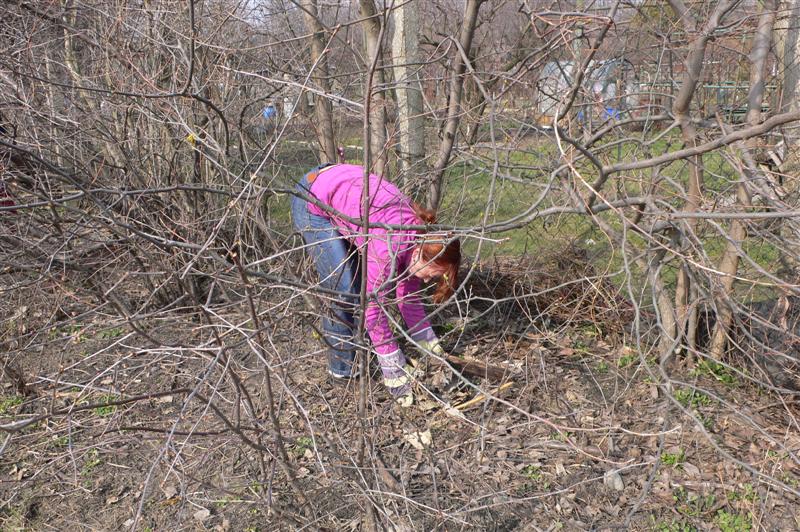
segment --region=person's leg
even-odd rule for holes
[[[300,198],[292,197],[292,215],[295,228],[302,233],[303,239],[307,245],[307,252],[314,262],[322,287],[342,293],[325,297],[331,297],[330,315],[323,317],[323,326],[326,342],[329,347],[329,371],[336,376],[350,376],[353,372],[354,349],[353,340],[353,311],[356,307],[359,297],[359,279],[357,275],[357,256],[353,255],[347,241],[326,218],[308,213],[307,202]],[[303,190],[307,190],[307,182],[304,177],[299,186]]]

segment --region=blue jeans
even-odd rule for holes
[[[353,364],[355,355],[353,334],[354,324],[353,315],[360,303],[360,282],[358,253],[340,233],[328,218],[309,213],[306,200],[292,195],[291,206],[293,224],[301,234],[307,246],[306,251],[315,263],[321,287],[339,292],[337,295],[325,295],[333,299],[328,308],[329,313],[323,317],[324,339],[329,348],[328,356],[329,370],[337,376],[349,376],[353,374]],[[307,194],[310,187],[308,183],[308,174],[298,183],[297,190]],[[315,172],[319,167],[310,171]]]

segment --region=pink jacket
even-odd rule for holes
[[[329,218],[339,231],[361,249],[366,245],[367,281],[366,287],[368,300],[365,317],[367,331],[378,355],[386,355],[399,351],[387,315],[391,289],[395,289],[398,307],[409,332],[414,340],[429,339],[434,337],[418,294],[420,287],[420,279],[404,275],[411,259],[417,231],[413,230],[387,230],[382,228],[370,227],[367,239],[363,232],[363,226],[344,220],[309,202],[309,213]],[[310,193],[323,203],[350,218],[360,219],[364,168],[358,165],[340,164],[324,170],[310,187]],[[393,184],[384,178],[370,174],[369,179],[369,222],[399,225],[422,225],[411,207],[411,201]]]

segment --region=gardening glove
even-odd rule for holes
[[[429,340],[422,339],[417,341],[420,348],[425,352],[431,352],[435,355],[442,357],[444,357],[446,354],[443,348],[440,343],[438,338],[434,337]]]
[[[384,383],[388,390],[400,407],[407,408],[413,404],[413,397],[412,382],[414,379],[415,368],[408,364],[403,368],[403,372],[400,376],[391,378],[384,378]]]

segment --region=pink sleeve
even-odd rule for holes
[[[373,228],[370,236],[367,240],[367,284],[366,288],[368,300],[365,313],[365,325],[375,350],[380,356],[396,352],[400,349],[394,337],[385,309],[389,303],[391,289],[393,288],[393,280],[397,275],[395,268],[395,259],[390,252],[385,231]]]
[[[424,339],[429,341],[431,336],[435,337],[432,330],[419,294],[421,282],[417,277],[407,277],[397,283],[396,294],[398,301],[398,307],[411,337],[416,340]]]

